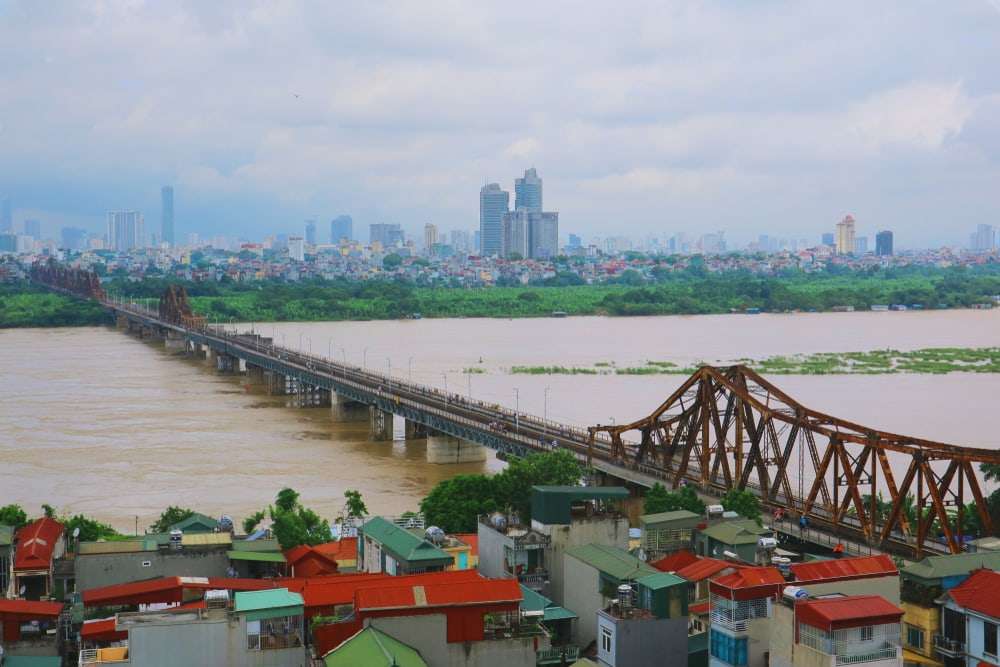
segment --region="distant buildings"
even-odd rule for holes
[[[316,227],[315,220],[310,219],[305,221],[305,242],[307,245],[314,246],[316,245]]]
[[[821,237],[821,244],[827,246],[835,246],[835,237],[833,233],[823,233]]]
[[[538,176],[535,168],[530,168],[525,171],[524,177],[515,179],[515,210],[522,210],[536,212],[541,212],[543,209],[543,204],[542,179]]]
[[[424,245],[427,252],[430,253],[435,245],[439,243],[437,226],[431,223],[426,223],[424,227]]]
[[[509,208],[509,192],[502,190],[498,183],[490,183],[482,187],[480,194],[480,254],[487,257],[502,255],[504,251],[503,244],[503,218]]]
[[[568,235],[568,247],[572,249],[578,249],[582,247],[582,240],[580,236],[572,233]]]
[[[840,255],[849,255],[855,253],[855,220],[851,215],[847,215],[843,220],[836,225],[836,237],[835,239],[836,253]]]
[[[4,198],[0,203],[0,232],[13,232],[13,222],[11,206],[11,202],[9,198]]]
[[[992,251],[997,245],[997,233],[993,226],[986,224],[979,224],[976,231],[970,236],[970,247],[973,251],[984,252]]]
[[[388,248],[403,244],[405,240],[405,236],[399,224],[378,223],[369,225],[370,233],[369,244],[379,243],[384,248]]]
[[[163,186],[161,189],[161,241],[171,247],[175,246],[174,215],[174,191],[172,186]]]
[[[854,253],[857,255],[864,255],[868,250],[868,238],[864,236],[860,237],[856,237],[854,245]]]
[[[35,219],[28,219],[24,221],[24,227],[25,235],[37,240],[41,240],[42,235],[41,232],[41,225],[39,220]]]
[[[66,227],[61,230],[61,248],[71,250],[80,250],[86,247],[87,232],[83,229],[75,227]]]
[[[107,230],[108,248],[117,251],[127,251],[144,247],[145,243],[144,220],[142,214],[138,211],[132,210],[110,211],[107,217]]]
[[[353,227],[353,221],[351,215],[340,215],[333,219],[330,224],[330,242],[336,244],[343,240],[350,241],[354,240]]]
[[[305,258],[304,248],[305,244],[303,237],[297,236],[293,236],[288,239],[288,248],[289,258],[296,261],[302,262]]]
[[[893,256],[893,232],[888,230],[878,232],[876,236],[876,255],[881,256]]]

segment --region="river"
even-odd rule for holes
[[[359,488],[372,512],[394,515],[414,508],[435,483],[458,473],[500,470],[502,464],[491,456],[484,464],[427,465],[421,441],[368,442],[366,424],[331,424],[323,408],[286,408],[284,399],[249,391],[238,377],[218,375],[194,360],[169,354],[161,345],[140,341],[110,328],[0,330],[0,504],[14,501],[34,512],[46,501],[62,512],[90,514],[128,531],[150,524],[167,504],[189,506],[208,514],[241,517],[268,504],[283,485],[298,489],[305,503],[332,519],[341,511],[344,489]],[[600,361],[625,366],[665,360],[685,364],[798,353],[1000,345],[1000,311],[969,311],[498,320],[476,319],[243,325],[287,344],[444,388],[578,425],[628,420],[650,413],[682,380],[682,376],[541,376],[508,374],[511,365],[591,366]],[[947,375],[779,376],[771,380],[804,405],[873,427],[958,444],[1000,449],[995,406],[1000,390],[1000,375],[956,373]]]

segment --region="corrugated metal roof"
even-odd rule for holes
[[[784,578],[779,570],[773,567],[746,567],[732,573],[724,575],[710,581],[710,590],[714,593],[719,593],[726,597],[732,597],[736,599],[754,599],[776,595],[786,583]]]
[[[229,546],[232,542],[232,537],[230,533],[221,533],[194,533],[182,535],[181,545],[187,547],[204,546]]]
[[[647,575],[638,579],[636,583],[650,589],[656,590],[676,586],[686,586],[687,582],[683,579],[673,574],[662,572]]]
[[[170,530],[181,530],[187,532],[212,532],[219,528],[219,523],[217,519],[195,512],[189,517],[170,526]]]
[[[757,525],[754,521],[747,519],[735,519],[714,524],[702,529],[700,533],[724,544],[736,545],[741,544],[756,544],[759,536],[771,531]]]
[[[428,667],[426,663],[415,649],[372,627],[366,627],[323,656],[325,667],[356,667],[361,665],[375,667]]]
[[[912,563],[902,569],[902,574],[918,577],[927,580],[932,580],[947,577],[966,575],[975,570],[981,568],[996,570],[1000,569],[1000,552],[981,552],[977,553],[930,556],[916,563]]]
[[[707,558],[702,558],[695,562],[676,571],[677,575],[691,582],[696,582],[704,580],[725,570],[735,566],[731,563],[717,559]]]
[[[641,526],[680,521],[696,521],[700,519],[699,515],[686,510],[677,510],[665,512],[640,515],[639,520]]]
[[[688,605],[689,615],[695,616],[707,614],[710,612],[711,604],[708,600],[703,602]]]
[[[573,557],[618,580],[636,579],[649,574],[656,574],[658,570],[625,551],[616,547],[604,545],[591,544],[573,547],[565,551],[566,554]]]
[[[43,517],[24,526],[16,534],[17,544],[13,566],[14,570],[29,570],[46,569],[50,567],[56,542],[61,538],[64,528],[62,524],[54,519],[47,517]]]
[[[386,549],[403,560],[411,562],[416,561],[438,560],[451,561],[453,557],[426,540],[411,533],[380,517],[373,517],[362,526],[361,533],[377,541]]]
[[[803,563],[794,563],[789,567],[795,577],[796,583],[819,582],[830,580],[853,579],[877,576],[890,576],[899,574],[895,564],[891,557],[884,554],[879,555],[836,559]]]
[[[265,610],[280,609],[304,606],[304,599],[299,593],[291,592],[286,587],[266,590],[237,592],[235,596],[234,611],[240,613]]]
[[[58,617],[64,607],[63,603],[59,602],[52,602],[4,599],[0,598],[0,615],[17,615],[25,617],[52,618]]]
[[[569,486],[539,485],[531,487],[533,491],[537,491],[544,494],[558,495],[568,497],[574,500],[601,499],[602,498],[625,498],[629,496],[629,492],[625,487],[615,486]]]
[[[228,558],[232,561],[236,560],[258,562],[285,563],[287,558],[280,552],[276,553],[267,551],[227,551]]]
[[[842,628],[898,622],[904,611],[877,594],[868,596],[850,596],[822,599],[806,600],[796,603],[795,608],[796,619],[803,623],[829,631]]]
[[[235,551],[258,552],[281,552],[281,547],[276,539],[263,539],[251,540],[241,539],[232,541],[232,549]]]
[[[689,550],[681,550],[663,557],[660,559],[650,563],[653,567],[661,571],[668,572],[676,572],[689,565],[698,561],[699,557]]]
[[[960,606],[994,618],[1000,618],[1000,573],[985,569],[980,569],[972,572],[966,580],[946,593],[954,602]]]
[[[116,641],[128,638],[128,632],[124,630],[119,632],[116,628],[116,618],[112,618],[88,620],[83,622],[80,633],[82,638],[92,641]]]
[[[385,585],[377,587],[358,590],[355,597],[356,610],[367,610],[395,608],[461,606],[507,602],[520,603],[522,595],[518,582],[513,579],[480,579],[465,582],[447,583],[431,583],[391,587]]]
[[[571,611],[560,606],[550,606],[545,609],[542,620],[547,622],[559,620],[574,619],[578,618],[578,615]]]
[[[158,547],[155,541],[133,540],[116,540],[112,541],[92,542],[82,542],[77,545],[77,555],[90,555],[123,553],[133,553],[147,551],[156,551]]]

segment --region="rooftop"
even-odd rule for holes
[[[521,603],[522,595],[518,581],[511,579],[481,579],[452,583],[409,583],[404,586],[390,586],[386,585],[358,590],[356,594],[356,610],[371,610],[475,605],[503,603]]]
[[[790,569],[794,576],[797,583],[818,582],[843,579],[853,579],[878,576],[887,576],[898,575],[899,571],[891,557],[884,554],[879,555],[825,560],[791,564]]]
[[[687,510],[677,510],[675,511],[657,513],[640,515],[639,520],[640,524],[643,525],[684,520],[696,520],[701,518],[700,515],[694,513]]]
[[[373,517],[362,526],[361,531],[365,536],[377,540],[385,548],[400,558],[409,562],[435,560],[452,561],[451,556],[428,541],[392,523],[381,517]]]
[[[741,544],[756,544],[760,536],[771,531],[760,526],[754,521],[750,519],[732,519],[713,524],[699,531],[705,535],[724,544],[736,545]]]
[[[578,546],[567,549],[565,553],[620,581],[635,579],[651,574],[658,574],[658,570],[625,551],[616,547],[604,545],[591,544]]]
[[[286,558],[281,552],[261,551],[245,551],[229,550],[226,554],[230,560],[252,561],[257,562],[286,563]]]
[[[663,572],[659,572],[644,576],[636,580],[638,584],[652,590],[658,590],[675,586],[684,586],[688,583],[679,576]]]
[[[946,593],[957,605],[993,618],[1000,618],[1000,573],[987,569],[977,569],[966,580]]]
[[[326,667],[353,667],[361,665],[375,667],[428,667],[426,663],[415,649],[370,626],[363,629],[323,656]]]
[[[276,539],[256,539],[254,540],[242,539],[232,541],[232,547],[233,551],[277,552],[281,551],[280,545]]]
[[[189,517],[170,526],[170,530],[181,530],[185,532],[213,532],[219,528],[219,522],[215,518],[196,512]]]
[[[255,611],[299,608],[299,614],[304,606],[303,596],[298,593],[291,592],[286,588],[239,592],[235,593],[234,612],[239,613],[246,613]]]
[[[734,599],[754,599],[777,595],[786,582],[780,571],[773,567],[745,567],[710,581],[710,588],[713,593],[718,593]]]
[[[892,623],[897,623],[903,615],[903,610],[897,607],[878,595],[868,596],[843,596],[800,601],[795,604],[795,612],[797,620],[808,625],[828,631],[845,628]]]
[[[927,580],[931,580],[968,574],[974,570],[981,568],[995,570],[1000,569],[1000,552],[979,552],[973,553],[933,556],[929,556],[920,561],[906,566],[901,570],[904,576],[912,576]]]
[[[34,521],[21,528],[16,534],[17,543],[13,568],[17,570],[25,570],[48,569],[51,563],[56,543],[62,536],[64,528],[61,523],[51,518],[45,517]]]
[[[669,554],[658,560],[649,563],[658,570],[666,572],[675,572],[693,563],[699,562],[700,558],[692,552],[688,550],[682,550]]]
[[[64,608],[63,602],[53,602],[5,599],[0,598],[0,621],[5,616],[11,617],[10,621],[16,619],[12,618],[17,616],[17,620],[23,620],[43,618],[57,618]]]
[[[744,565],[711,558],[702,558],[676,571],[675,574],[691,582],[696,582],[704,580],[728,569],[745,567]]]

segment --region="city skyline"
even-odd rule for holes
[[[351,7],[347,21],[335,10],[291,4],[256,12],[189,5],[46,6],[15,2],[4,5],[0,38],[11,95],[0,100],[0,130],[6,159],[0,162],[0,197],[13,200],[17,219],[40,219],[44,228],[70,226],[100,229],[106,210],[146,210],[155,221],[160,185],[172,182],[178,191],[177,235],[300,233],[300,220],[350,211],[358,225],[396,223],[415,236],[428,220],[443,229],[475,227],[474,191],[484,182],[534,166],[546,174],[547,197],[558,202],[563,225],[589,237],[609,231],[636,237],[673,231],[695,234],[723,228],[734,242],[752,240],[763,228],[775,235],[817,235],[848,211],[873,228],[891,228],[912,247],[965,244],[969,227],[1000,222],[1000,203],[991,184],[1000,179],[1000,75],[992,65],[1000,54],[1000,13],[988,1],[921,6],[901,3],[872,7],[804,3],[776,16],[769,10],[712,3],[565,12],[557,7],[535,8],[533,27],[525,31],[507,8],[422,6],[420,11]],[[514,87],[523,103],[517,114],[504,102]],[[58,44],[37,58],[27,44]],[[168,24],[184,41],[157,39]],[[262,58],[269,48],[284,53],[279,63]],[[128,58],[135,44],[143,44],[144,59]],[[511,32],[502,43],[481,36]],[[104,25],[119,26],[109,40]]]

